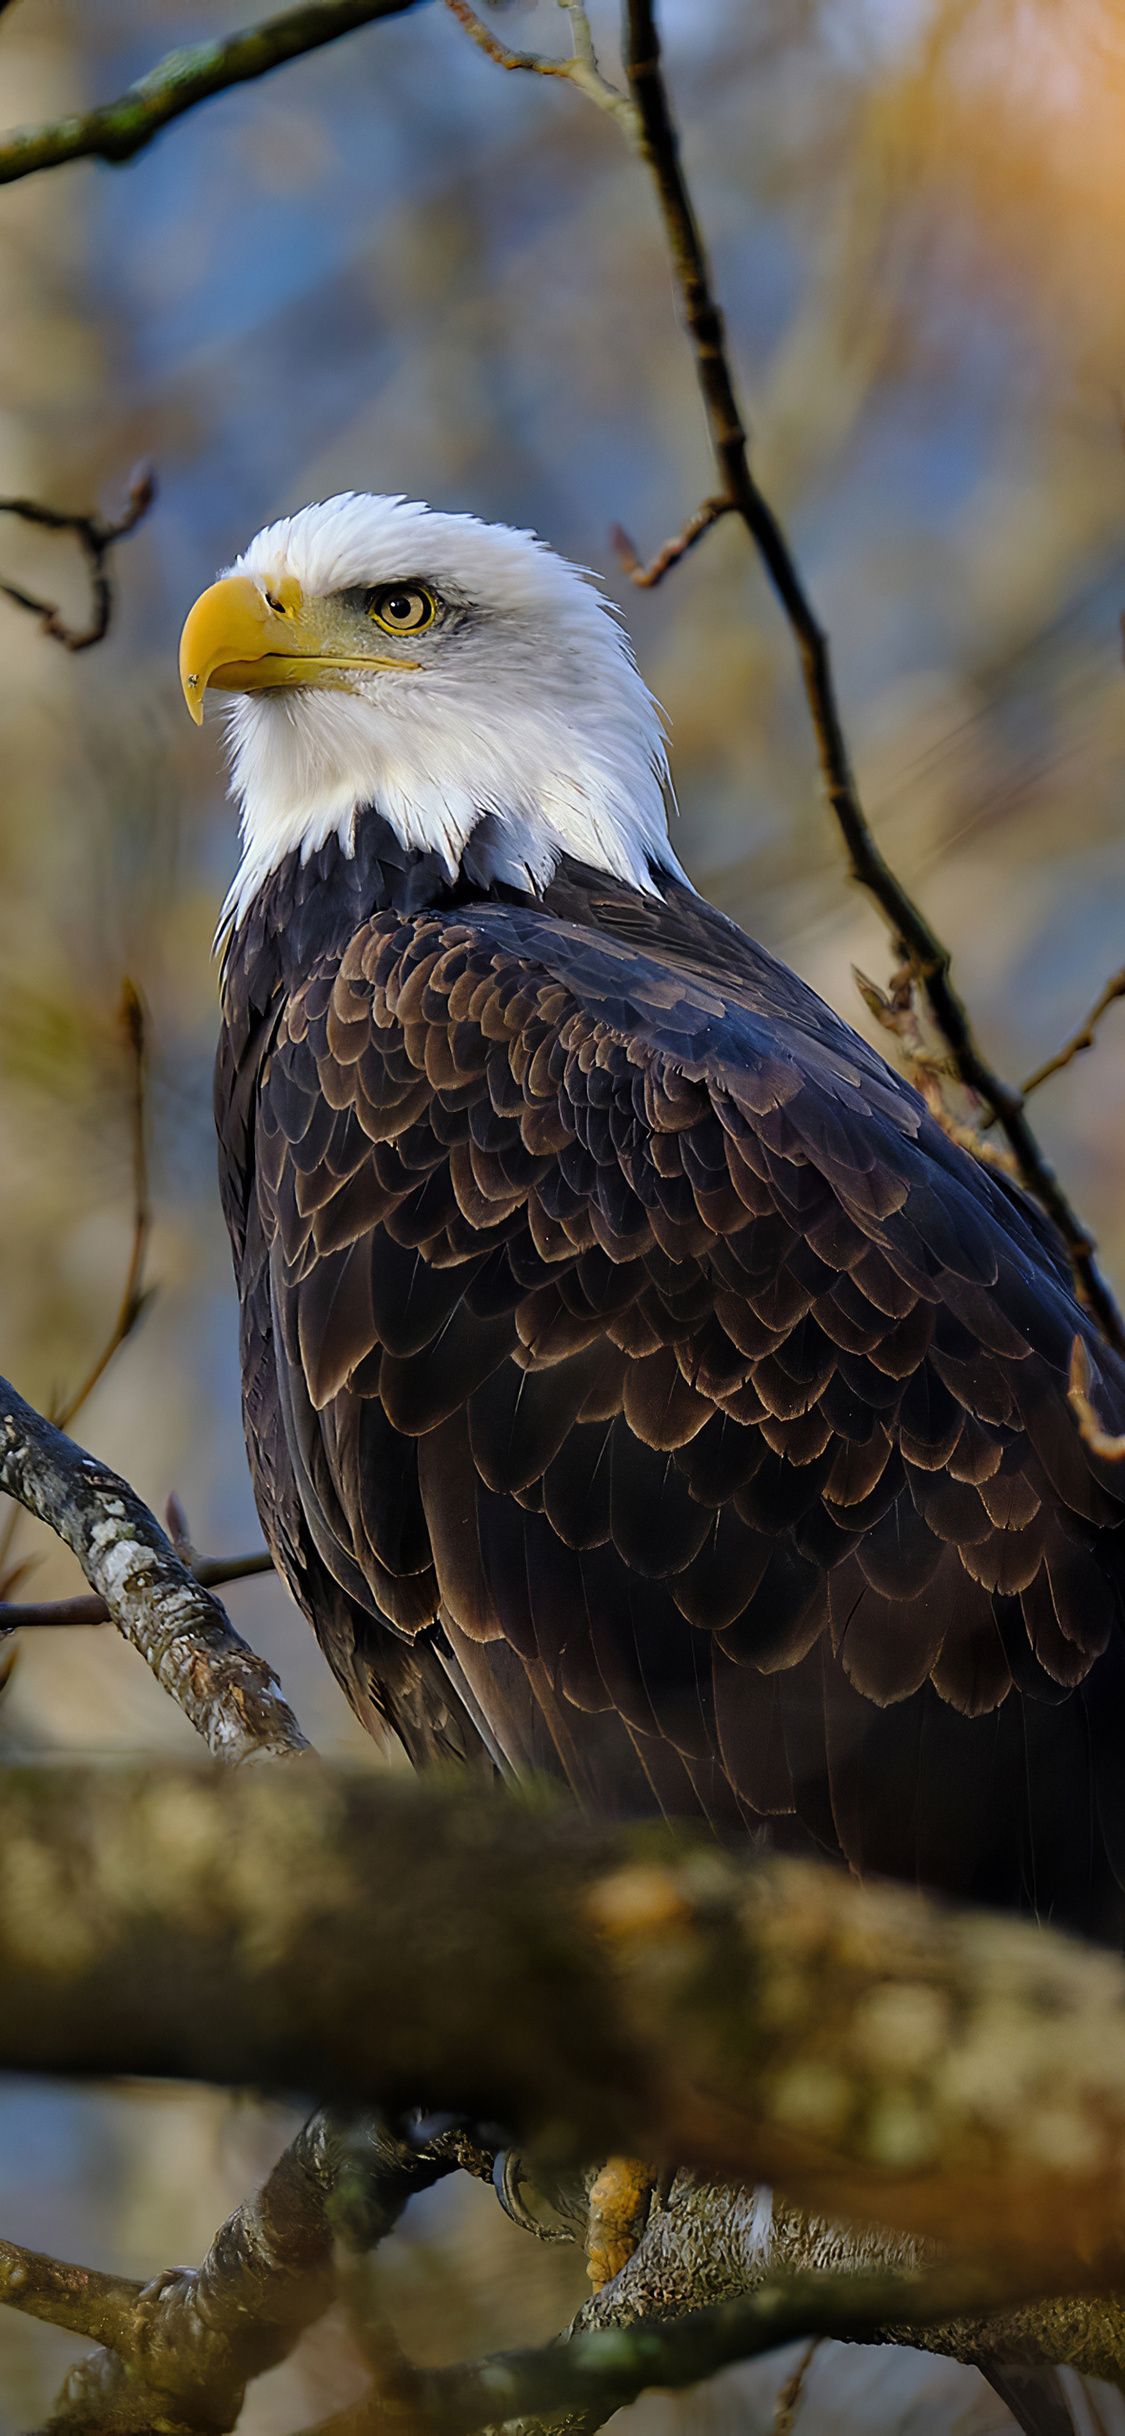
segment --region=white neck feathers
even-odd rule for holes
[[[293,852],[307,859],[333,835],[351,852],[357,811],[374,805],[409,850],[438,854],[454,877],[474,831],[488,818],[489,876],[517,887],[541,888],[562,856],[573,857],[650,892],[653,867],[683,878],[666,836],[667,764],[657,706],[643,683],[612,607],[582,575],[531,536],[395,501],[348,497],[306,511],[258,536],[233,571],[263,580],[294,574],[306,591],[329,592],[352,585],[421,577],[459,612],[416,669],[349,672],[348,690],[283,689],[233,697],[227,719],[233,793],[240,804],[243,856],[223,914],[236,923],[268,875]]]

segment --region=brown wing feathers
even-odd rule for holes
[[[1091,1458],[1069,1419],[1065,1377],[1077,1315],[1049,1244],[1020,1203],[955,1151],[906,1089],[794,981],[689,898],[662,911],[620,893],[616,934],[546,909],[484,905],[446,915],[378,916],[289,996],[259,1069],[254,1226],[242,1283],[261,1483],[301,1595],[301,1527],[362,1637],[363,1614],[434,1642],[515,1765],[551,1749],[591,1804],[795,1820],[855,1862],[1042,1901],[1047,1881],[1074,1910],[1116,1834],[1117,1789],[1098,1802],[1097,1769],[1111,1763],[1075,1689],[1118,1671],[1118,1542],[1125,1478]],[[1125,1377],[1103,1352],[1100,1391],[1109,1427],[1125,1419]],[[272,1443],[261,1376],[273,1360],[280,1394]],[[1027,1793],[1032,1749],[1044,1786]]]

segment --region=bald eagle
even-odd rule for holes
[[[1121,1598],[1125,1472],[1083,1443],[1066,1404],[1070,1348],[1084,1337],[1107,1427],[1125,1424],[1125,1369],[1075,1303],[1060,1245],[1028,1199],[949,1140],[913,1090],[802,983],[697,895],[670,848],[660,719],[612,609],[592,583],[531,535],[390,498],[346,495],[270,526],[190,611],[180,652],[184,695],[198,721],[208,687],[224,692],[243,855],[221,921],[223,1017],[216,1086],[222,1189],[239,1287],[245,1425],[258,1505],[270,1548],[358,1715],[421,1761],[440,1753],[564,1777],[590,1812],[692,1816],[906,1878],[1119,1933],[1125,1866]]]

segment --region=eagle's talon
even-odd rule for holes
[[[548,2243],[572,2242],[576,2236],[567,2228],[548,2226],[528,2209],[522,2198],[522,2185],[525,2178],[522,2158],[518,2152],[509,2147],[498,2151],[493,2162],[492,2177],[493,2185],[502,2208],[509,2218],[523,2230]]]

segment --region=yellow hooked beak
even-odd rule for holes
[[[228,576],[208,588],[191,609],[181,636],[179,663],[181,682],[188,709],[197,726],[202,723],[206,687],[242,693],[271,688],[317,685],[341,686],[346,668],[413,669],[419,663],[372,652],[336,648],[325,629],[331,622],[331,603],[307,601],[296,579],[285,577],[265,590],[247,576]]]

